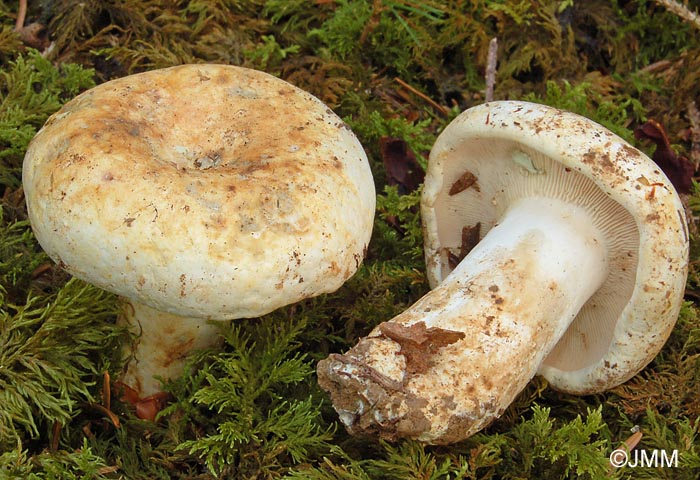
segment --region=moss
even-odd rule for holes
[[[19,186],[20,180],[22,158],[29,142],[50,115],[58,109],[65,102],[81,91],[94,85],[92,71],[75,64],[64,64],[57,68],[34,49],[10,62],[0,75],[0,185],[15,187]]]
[[[43,24],[50,47],[40,52],[26,46],[15,28],[18,2],[0,2],[0,299],[0,478],[309,478],[313,479],[472,478],[697,478],[700,471],[698,430],[700,379],[700,277],[697,227],[693,234],[686,302],[666,347],[646,369],[622,386],[600,395],[576,397],[553,392],[541,378],[535,378],[497,422],[469,440],[445,448],[404,441],[393,444],[348,437],[314,378],[315,363],[330,353],[344,350],[380,323],[406,308],[428,290],[423,263],[418,190],[405,192],[389,185],[380,142],[387,137],[402,139],[424,169],[433,139],[461,109],[483,102],[488,44],[496,36],[499,46],[495,99],[528,99],[579,112],[605,125],[629,141],[635,126],[651,117],[664,125],[677,152],[690,156],[693,145],[688,103],[700,99],[700,38],[693,26],[650,0],[580,1],[488,0],[408,1],[117,0],[91,1],[50,0],[30,3],[26,22]],[[72,279],[50,262],[33,239],[22,200],[20,168],[27,144],[46,119],[68,99],[96,83],[131,73],[188,62],[231,63],[263,69],[312,92],[336,110],[358,135],[369,156],[378,193],[374,233],[364,265],[338,292],[281,309],[263,318],[222,325],[226,341],[222,348],[192,355],[186,373],[166,386],[172,397],[155,423],[137,419],[131,406],[106,395],[104,372],[119,376],[121,329],[116,326],[117,298]],[[628,437],[636,424],[643,434],[639,448],[679,450],[678,468],[610,470],[607,455]],[[700,217],[700,193],[687,197],[689,214]]]
[[[0,478],[6,479],[21,478],[27,480],[80,480],[84,479],[103,480],[111,478],[107,475],[115,469],[105,464],[103,459],[93,452],[84,440],[82,446],[75,451],[45,452],[35,455],[30,459],[27,451],[19,450],[14,450],[0,454]]]
[[[199,458],[214,475],[244,478],[268,477],[281,470],[284,464],[295,464],[307,460],[312,453],[326,447],[331,433],[320,426],[320,400],[311,395],[306,398],[295,398],[300,383],[305,383],[304,392],[309,390],[308,380],[314,371],[308,355],[297,351],[301,345],[299,337],[309,321],[305,315],[286,318],[280,314],[273,314],[258,322],[251,322],[245,325],[236,324],[226,331],[224,336],[229,352],[199,357],[201,362],[195,374],[191,374],[184,384],[182,380],[171,387],[179,401],[161,413],[165,415],[179,411],[184,412],[183,420],[202,429],[195,438],[183,442],[177,448]]]
[[[54,293],[46,295],[29,293],[24,303],[9,303],[4,299],[0,317],[0,420],[0,447],[9,448],[18,443],[47,437],[54,424],[66,425],[81,411],[81,404],[95,402],[95,388],[101,377],[102,373],[118,366],[118,348],[122,330],[114,325],[117,304],[112,296],[96,288],[72,279]]]

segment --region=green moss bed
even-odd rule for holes
[[[672,2],[609,0],[193,0],[32,0],[19,28],[20,1],[0,2],[0,479],[462,479],[542,479],[579,478],[700,479],[700,282],[697,217],[700,213],[700,191],[694,181],[685,199],[693,233],[686,301],[669,341],[652,363],[627,383],[602,394],[579,397],[557,393],[536,377],[499,420],[477,435],[455,445],[433,447],[410,441],[390,443],[347,435],[325,394],[317,385],[314,366],[329,353],[344,351],[379,323],[403,310],[427,292],[418,207],[423,170],[434,138],[458,112],[485,101],[489,41],[499,39],[494,99],[525,99],[572,110],[600,122],[652,156],[657,148],[649,139],[635,139],[634,129],[652,119],[666,130],[672,154],[700,162],[700,23],[691,13],[700,10],[700,1]],[[133,408],[109,393],[124,363],[120,347],[129,337],[115,322],[119,309],[116,297],[68,276],[43,253],[31,233],[21,188],[21,164],[27,144],[50,114],[81,91],[107,80],[150,69],[195,62],[236,64],[267,71],[318,96],[351,126],[368,153],[378,192],[377,212],[370,249],[361,270],[336,293],[301,302],[259,318],[222,325],[224,347],[191,355],[185,374],[165,384],[169,397],[155,422],[137,419]],[[643,435],[636,449],[666,454],[674,463],[612,469],[608,455],[632,436],[635,425]],[[392,173],[398,167],[411,181],[398,181]]]

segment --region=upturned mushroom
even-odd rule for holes
[[[219,332],[214,321],[261,316],[285,305],[338,289],[360,266],[370,238],[375,204],[374,185],[365,151],[345,123],[318,99],[286,82],[262,72],[226,65],[184,65],[125,77],[104,83],[76,97],[50,118],[28,147],[23,167],[23,182],[31,225],[41,246],[58,264],[74,276],[122,296],[126,302],[124,319],[139,336],[122,382],[142,397],[156,393],[161,388],[154,375],[166,378],[178,375],[187,352],[216,343]]]
[[[433,289],[407,310],[379,326],[344,355],[334,354],[318,364],[319,383],[329,392],[341,421],[351,433],[372,433],[390,439],[405,437],[436,444],[455,442],[472,435],[497,418],[536,374],[543,375],[554,389],[582,395],[603,391],[628,380],[652,360],[669,336],[679,312],[687,274],[688,236],[683,207],[668,179],[648,157],[605,128],[581,116],[537,104],[507,101],[483,104],[463,112],[442,132],[431,151],[421,204],[428,278]]]

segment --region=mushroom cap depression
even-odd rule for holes
[[[202,64],[181,66],[142,73],[107,82],[81,94],[52,116],[31,143],[24,160],[23,180],[29,214],[37,239],[49,255],[73,275],[113,292],[165,312],[217,320],[258,316],[293,302],[337,289],[361,264],[371,233],[375,203],[374,185],[365,152],[347,125],[315,97],[271,75],[240,67]]]
[[[430,285],[437,285],[518,199],[530,196],[561,198],[585,209],[604,236],[608,247],[609,274],[603,284],[588,301],[538,370],[554,388],[567,392],[583,394],[601,391],[627,381],[653,359],[668,337],[676,321],[685,287],[688,261],[688,235],[683,206],[672,185],[657,165],[642,153],[614,134],[589,119],[550,107],[525,102],[504,101],[488,103],[469,109],[456,118],[438,138],[431,152],[422,199],[422,214],[426,240],[426,260]]]

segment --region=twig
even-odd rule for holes
[[[27,7],[27,0],[19,0],[18,16],[17,17],[15,26],[15,30],[18,31],[22,30],[26,19]]]
[[[487,58],[487,63],[485,75],[486,84],[485,101],[488,102],[493,101],[494,90],[496,78],[498,44],[497,37],[493,37],[489,43],[489,46]]]
[[[116,466],[106,466],[99,469],[98,472],[100,474],[105,475],[116,472],[118,471],[120,467],[115,465]]]
[[[120,421],[117,415],[113,412],[102,405],[98,404],[90,404],[90,408],[91,407],[99,411],[109,418],[109,419],[115,428],[120,428]]]
[[[665,69],[672,65],[672,62],[668,60],[662,60],[655,62],[644,67],[640,69],[640,72],[649,73],[654,73],[660,70]]]
[[[692,11],[685,6],[674,0],[653,0],[658,4],[664,7],[669,11],[675,14],[684,20],[692,24],[696,28],[700,30],[700,17],[697,13]]]
[[[445,107],[439,104],[423,93],[413,87],[401,79],[397,77],[394,80],[406,89],[410,91],[424,100],[430,104],[434,108],[443,115],[447,115],[448,111]]]
[[[56,420],[53,424],[52,429],[52,435],[50,444],[49,448],[51,452],[56,452],[59,447],[60,438],[60,434],[62,427],[61,421]]]
[[[109,372],[105,371],[103,375],[103,401],[107,410],[111,410],[111,386],[110,384],[111,380]]]

